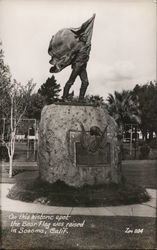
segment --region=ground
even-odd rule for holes
[[[94,250],[101,249],[155,249],[156,243],[156,218],[149,216],[150,217],[122,216],[110,216],[72,215],[70,221],[78,222],[85,220],[84,228],[70,228],[68,234],[55,234],[48,232],[45,234],[16,234],[10,232],[10,221],[8,217],[11,213],[10,211],[12,208],[8,206],[7,211],[3,211],[3,231],[2,235],[3,249],[43,249],[94,249]],[[147,188],[156,188],[156,170],[157,162],[148,160],[144,161],[127,161],[123,162],[123,171],[126,178],[130,180],[130,182],[142,185]],[[26,176],[27,179],[32,177],[33,172],[29,172]],[[22,173],[16,176],[17,180]],[[21,213],[14,212],[14,214],[20,215]],[[49,223],[49,220],[45,221]],[[137,231],[139,229],[142,231]]]
[[[8,212],[5,212],[5,216],[4,220],[6,220],[5,227],[3,230],[2,238],[3,244],[4,249],[22,249],[67,249],[117,249],[154,249],[155,237],[156,237],[154,227],[155,229],[155,218],[137,217],[125,217],[121,216],[115,217],[85,216],[72,216],[71,221],[81,221],[85,220],[85,226],[82,228],[71,228],[68,233],[63,235],[55,234],[49,232],[46,234],[19,234],[11,233],[10,230],[8,220]],[[134,233],[139,229],[144,229],[139,233]],[[133,230],[133,233],[127,232]]]

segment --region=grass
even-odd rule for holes
[[[74,249],[87,249],[85,250],[97,249],[155,249],[156,243],[155,218],[137,217],[119,217],[79,216],[71,216],[70,221],[75,221],[77,222],[85,220],[84,228],[73,228],[69,229],[68,234],[61,235],[57,234],[52,234],[48,232],[45,234],[26,234],[10,233],[10,227],[8,217],[11,212],[3,212],[2,216],[5,223],[3,226],[3,232],[1,236],[2,244],[3,249],[40,249],[44,250],[49,249]],[[127,227],[134,230],[137,229],[143,229],[143,234],[126,234],[125,232]],[[50,219],[45,222],[51,223]],[[18,213],[14,213],[15,215],[19,215]]]
[[[123,174],[128,181],[133,184],[138,184],[138,183],[144,187],[148,188],[152,188],[156,189],[157,187],[157,181],[156,183],[157,175],[157,160],[131,160],[127,161],[123,161],[122,164],[122,170]]]
[[[77,188],[69,186],[62,181],[58,181],[55,183],[51,184],[43,182],[38,178],[34,180],[19,180],[11,189],[8,194],[8,198],[18,200],[29,202],[40,203],[49,205],[54,206],[79,206],[83,207],[102,206],[108,206],[113,205],[111,206],[121,205],[141,203],[150,200],[150,197],[145,189],[145,188],[135,185],[130,184],[123,182],[123,184],[116,184],[112,183],[107,185],[107,184],[91,186],[89,185],[84,185],[83,187]]]

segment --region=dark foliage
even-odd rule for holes
[[[51,104],[58,100],[59,94],[60,90],[61,92],[60,85],[61,84],[57,84],[56,80],[53,74],[52,77],[47,79],[45,83],[43,84],[42,85],[38,91],[38,95],[39,94],[44,97],[46,104]]]
[[[4,160],[9,161],[9,158],[8,151],[5,145],[1,145],[0,143],[0,160]]]
[[[138,102],[135,96],[132,95],[131,91],[128,91],[124,90],[121,92],[115,91],[113,95],[111,94],[110,93],[107,99],[107,108],[110,115],[113,116],[113,117],[121,129],[123,127],[124,129],[124,125],[128,123],[140,123],[140,118],[139,116],[140,112],[138,106]]]
[[[40,120],[42,108],[44,107],[45,103],[45,98],[41,95],[38,93],[33,94],[31,95],[29,104],[27,109],[26,116],[27,118]]]
[[[29,202],[41,203],[49,205],[58,206],[92,206],[102,206],[131,204],[144,202],[149,200],[150,198],[148,194],[144,188],[139,186],[129,184],[125,182],[118,184],[111,183],[111,184],[96,185],[92,186],[88,185],[84,185],[83,187],[78,188],[69,186],[62,181],[58,181],[53,184],[46,183],[41,181],[40,179],[36,179],[33,183],[27,183],[19,182],[11,189],[8,195],[9,198],[17,200],[21,200]]]
[[[11,87],[11,76],[10,71],[8,65],[5,64],[4,57],[4,53],[2,48],[2,44],[0,41],[0,116],[1,118],[9,116],[8,115],[8,107],[10,103],[8,101],[9,98],[8,93]],[[0,129],[1,127],[1,122],[0,124]]]
[[[137,97],[138,98],[139,106],[141,113],[140,118],[141,116],[141,122],[140,127],[142,131],[144,138],[147,139],[147,132],[149,132],[149,140],[152,140],[153,138],[153,133],[154,131],[157,135],[157,82],[155,81],[153,82],[151,81],[146,84],[142,85],[136,85],[134,89],[133,90],[133,95]]]
[[[143,144],[140,148],[140,159],[148,159],[149,153],[150,153],[150,149],[149,145],[145,144]]]

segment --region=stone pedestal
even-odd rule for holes
[[[58,180],[64,181],[66,183],[73,186],[81,186],[85,184],[100,184],[113,182],[117,184],[120,180],[120,173],[118,161],[119,147],[117,139],[117,127],[114,120],[108,115],[107,111],[99,107],[89,106],[67,105],[51,104],[53,105],[45,106],[42,112],[39,133],[39,149],[38,162],[41,180],[53,183]]]

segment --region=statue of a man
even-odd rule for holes
[[[80,90],[79,99],[80,101],[83,100],[89,83],[86,68],[91,48],[91,42],[93,27],[95,17],[95,13],[91,18],[84,23],[82,25],[80,28],[71,28],[63,29],[59,31],[52,37],[49,47],[48,52],[51,56],[50,62],[53,66],[50,70],[51,73],[55,73],[59,72],[70,64],[72,67],[72,72],[68,80],[65,85],[63,93],[63,100],[68,99],[69,91],[71,87],[75,81],[76,77],[79,76],[82,82]]]

